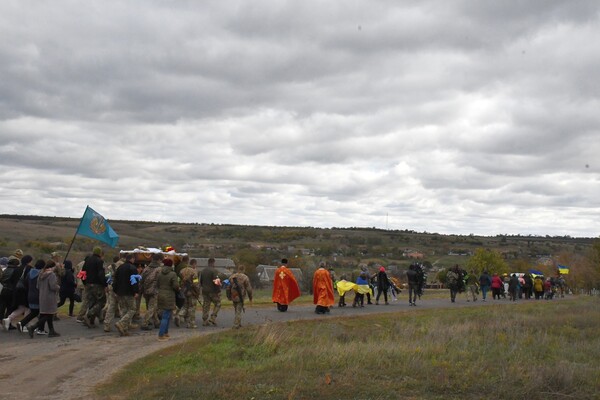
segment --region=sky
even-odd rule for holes
[[[0,6],[0,213],[80,218],[88,204],[107,219],[280,226],[363,227],[477,235],[507,234],[599,237],[600,233],[600,39],[600,3],[596,1],[395,1],[102,1],[88,2],[60,0],[49,2],[6,0]]]

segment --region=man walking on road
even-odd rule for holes
[[[241,327],[241,316],[244,311],[244,299],[247,295],[251,305],[253,296],[252,289],[249,278],[245,273],[245,265],[239,265],[236,273],[233,274],[229,277],[230,285],[227,289],[228,297],[233,302],[235,315],[233,328],[237,329]]]
[[[200,275],[200,284],[202,289],[203,301],[203,313],[202,317],[203,321],[203,326],[210,326],[208,325],[216,326],[216,319],[221,306],[221,283],[214,265],[215,265],[215,258],[209,258],[207,267],[203,269]],[[211,304],[215,305],[214,306],[211,314],[210,312]]]
[[[85,291],[86,295],[88,309],[83,319],[83,323],[89,328],[95,327],[95,319],[101,320],[101,312],[104,306],[106,299],[106,289],[107,285],[104,268],[103,257],[103,252],[101,248],[97,246],[93,248],[93,254],[86,257],[81,271],[85,274],[84,284],[87,286]]]
[[[138,283],[141,278],[137,273],[137,269],[133,264],[135,257],[131,252],[125,258],[125,263],[116,269],[113,284],[113,290],[117,297],[117,303],[121,313],[121,319],[114,324],[121,336],[128,336],[131,322],[136,310],[135,301],[139,294],[139,287]]]

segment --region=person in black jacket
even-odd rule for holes
[[[25,315],[29,313],[28,294],[26,285],[27,275],[32,268],[31,264],[34,258],[30,255],[26,255],[21,258],[20,265],[21,273],[13,291],[13,295],[12,306],[7,317],[2,320],[2,327],[7,330],[15,329],[12,322],[20,316]]]
[[[103,260],[103,252],[101,248],[97,246],[93,250],[93,254],[86,257],[81,271],[85,273],[85,280],[83,281],[86,286],[85,290],[88,308],[87,312],[83,319],[83,323],[89,328],[95,327],[95,319],[101,320],[101,312],[106,300],[105,290],[107,286]]]
[[[3,319],[9,315],[14,309],[14,294],[17,283],[19,280],[23,271],[23,268],[20,264],[20,258],[14,255],[9,257],[7,268],[2,273],[0,282],[2,283],[2,289],[0,293],[0,318]]]
[[[419,292],[420,286],[418,271],[418,266],[415,264],[411,264],[409,268],[406,273],[408,282],[409,292],[409,306],[416,306],[416,300]]]
[[[381,294],[383,293],[386,306],[388,304],[388,300],[387,293],[390,286],[389,279],[385,271],[385,267],[381,266],[377,275],[377,283],[378,291],[376,299],[376,305],[378,305]]]
[[[136,311],[135,299],[139,296],[139,287],[138,283],[141,278],[136,267],[133,263],[135,258],[134,254],[130,253],[125,257],[125,263],[117,268],[113,280],[112,288],[117,296],[117,301],[121,314],[121,319],[114,324],[121,336],[128,336],[132,318]]]
[[[59,294],[60,300],[57,307],[59,308],[64,305],[67,299],[69,299],[69,316],[72,317],[74,308],[76,283],[72,263],[70,260],[64,260],[64,273],[61,279],[60,289]]]

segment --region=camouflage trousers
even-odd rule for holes
[[[233,302],[234,310],[235,314],[234,317],[234,321],[233,328],[237,328],[241,327],[241,320],[243,311],[243,304],[240,302]]]
[[[117,296],[118,307],[121,311],[122,318],[117,322],[123,329],[126,333],[129,330],[131,322],[136,311],[136,299],[132,296]]]
[[[147,307],[146,313],[144,316],[143,326],[147,326],[154,325],[154,327],[160,327],[160,321],[158,318],[158,312],[157,305],[158,295],[144,295]]]
[[[477,285],[473,284],[468,286],[466,291],[465,292],[466,297],[467,301],[470,301],[472,299],[473,301],[477,301],[478,288]]]
[[[135,305],[135,311],[133,319],[138,319],[140,318],[140,314],[142,299],[142,295],[138,295],[138,297],[136,297],[134,301]]]
[[[83,286],[83,288],[81,292],[81,301],[82,299],[80,310],[77,316],[77,320],[81,321],[84,317],[86,314],[88,309],[87,294],[87,286]]]
[[[104,285],[94,284],[87,285],[85,290],[88,308],[87,312],[87,316],[93,324],[95,318],[101,319],[101,312],[104,306],[106,301],[106,296],[105,289]]]
[[[214,323],[216,319],[221,306],[221,297],[220,293],[203,293],[203,313],[202,318],[204,322],[210,321]],[[210,311],[211,303],[215,305],[209,319],[209,315]]]
[[[196,326],[195,321],[196,316],[195,314],[196,310],[197,298],[193,296],[185,296],[185,301],[184,305],[178,312],[178,317],[183,318],[188,328],[192,328]]]
[[[114,292],[113,290],[109,288],[106,298],[106,305],[104,309],[104,325],[105,329],[110,329],[113,320],[117,311],[117,300],[118,296]]]

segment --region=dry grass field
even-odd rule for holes
[[[97,390],[99,397],[110,399],[454,399],[554,399],[573,398],[598,399],[600,388],[600,311],[598,298],[587,297],[568,301],[533,302],[461,309],[421,310],[413,313],[401,312],[379,315],[261,325],[199,338],[166,349],[135,362]]]

